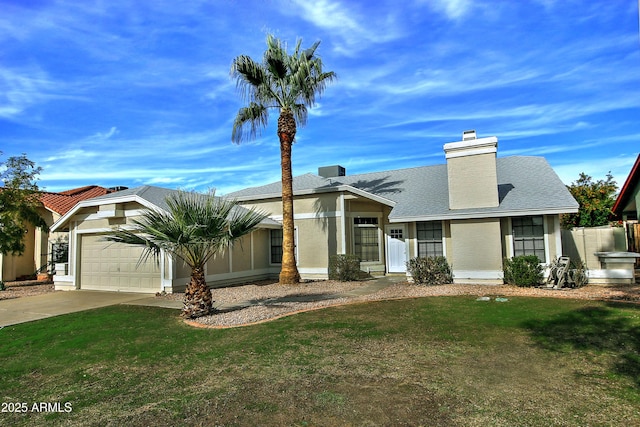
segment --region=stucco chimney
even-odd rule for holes
[[[447,167],[449,194],[449,209],[459,209],[497,207],[499,203],[497,179],[496,158],[498,141],[496,137],[476,138],[475,131],[464,131],[462,141],[448,143],[443,146],[447,162]]]

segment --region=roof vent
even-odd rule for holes
[[[465,141],[469,140],[473,140],[477,139],[476,132],[475,130],[466,130],[468,131],[463,131],[463,135],[462,140]]]

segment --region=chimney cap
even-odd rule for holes
[[[463,131],[463,132],[462,141],[471,140],[477,139],[476,131],[474,130],[465,130],[467,131]]]

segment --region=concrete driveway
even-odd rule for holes
[[[4,300],[0,300],[0,327],[12,325],[69,313],[119,304],[145,305],[172,308],[181,308],[182,304],[177,301],[166,301],[149,294],[92,291],[78,290],[74,291],[57,292],[48,294]]]

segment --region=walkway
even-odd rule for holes
[[[17,324],[64,314],[130,302],[135,300],[152,298],[147,295],[136,293],[104,292],[99,291],[65,291],[12,299],[0,300],[0,327]]]

